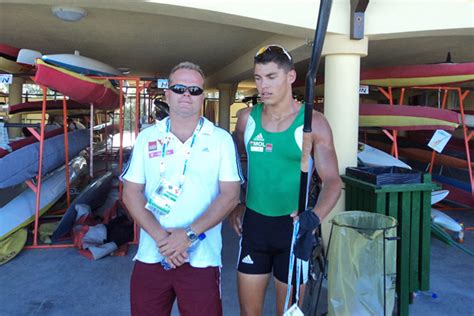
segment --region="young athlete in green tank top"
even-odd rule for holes
[[[298,128],[302,130],[304,111],[303,105],[299,111],[293,122],[287,130],[280,132],[268,132],[261,126],[262,112],[264,105],[260,103],[253,108],[250,114],[249,120],[253,120],[255,124],[255,128],[246,146],[248,161],[248,169],[247,206],[253,210],[263,215],[270,216],[279,216],[288,215],[297,209],[299,189],[300,173],[301,147],[297,143],[295,137],[295,133]]]
[[[241,315],[262,315],[265,294],[271,274],[273,275],[276,298],[276,315],[283,315],[288,286],[289,260],[295,212],[298,208],[298,190],[299,192],[301,149],[299,143],[302,139],[303,107],[293,99],[292,86],[296,79],[296,73],[291,55],[283,47],[275,45],[261,47],[254,58],[254,79],[262,103],[240,112],[236,126],[236,137],[240,155],[247,151],[248,183],[246,205],[235,209],[230,217],[230,221],[236,231],[241,237],[238,264],[238,289]],[[315,208],[301,213],[300,219],[324,218],[331,210],[339,197],[342,183],[339,174],[334,146],[329,125],[322,114],[314,111],[312,117],[312,157],[323,185]],[[318,220],[311,223],[317,225]]]

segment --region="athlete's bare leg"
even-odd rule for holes
[[[237,281],[241,316],[261,316],[262,314],[264,300],[265,294],[271,274],[246,274],[239,272],[237,274]]]

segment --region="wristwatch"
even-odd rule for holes
[[[186,234],[188,239],[190,242],[194,242],[198,239],[198,235],[192,230],[190,226],[187,226],[185,229]]]

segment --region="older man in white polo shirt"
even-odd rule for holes
[[[132,216],[141,228],[139,245],[131,281],[131,307],[133,315],[169,315],[176,296],[181,315],[222,315],[220,292],[221,242],[221,222],[238,202],[241,177],[234,144],[229,133],[215,126],[200,115],[204,97],[203,91],[204,77],[202,70],[195,64],[184,62],[176,66],[170,73],[170,87],[165,91],[171,115],[141,132],[137,139],[130,162],[122,176],[124,183],[124,201]]]

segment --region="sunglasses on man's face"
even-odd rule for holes
[[[279,45],[268,45],[260,48],[257,52],[255,56],[255,58],[257,58],[262,55],[266,52],[268,51],[286,55],[286,57],[290,60],[288,61],[292,61],[292,57],[291,56],[285,48]]]
[[[204,91],[203,89],[197,86],[187,86],[180,84],[176,84],[169,87],[169,89],[173,92],[177,94],[184,94],[187,90],[191,96],[198,96],[202,94]]]

